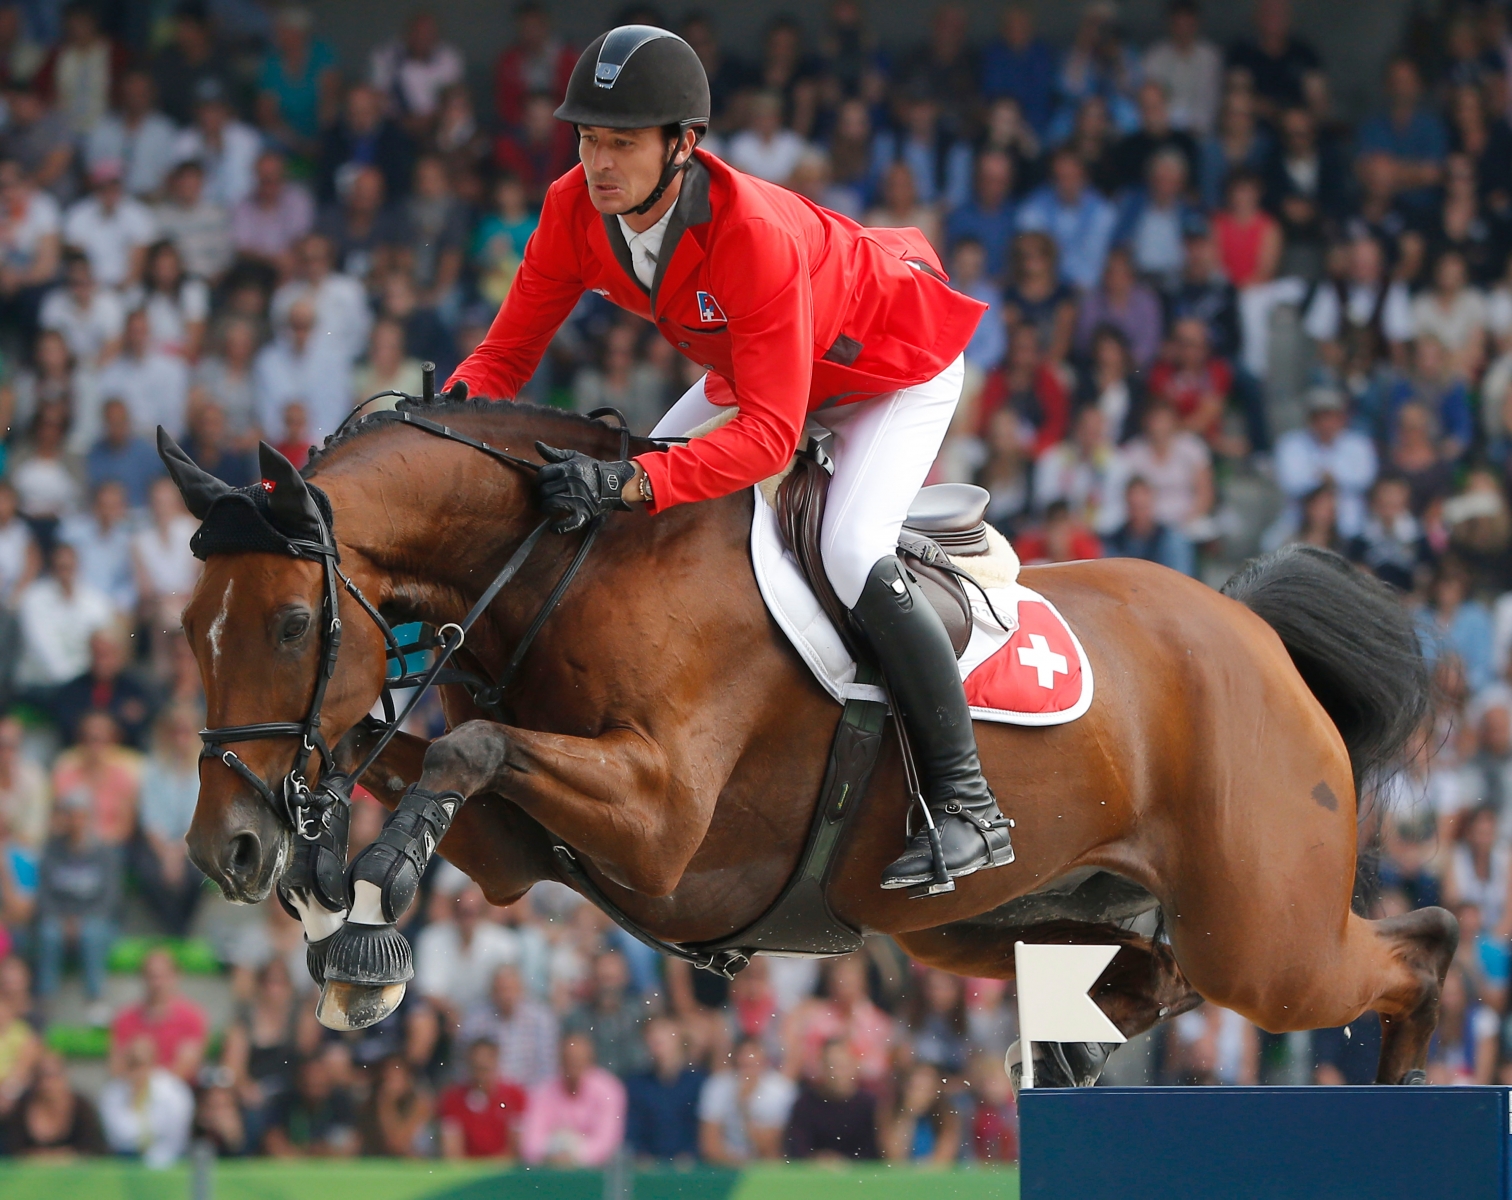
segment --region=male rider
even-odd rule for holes
[[[1008,825],[981,773],[971,719],[948,634],[894,554],[901,524],[939,449],[959,400],[963,352],[985,307],[946,286],[938,258],[918,230],[865,229],[778,186],[741,174],[696,146],[710,119],[709,85],[699,58],[681,38],[649,26],[621,26],[596,39],[579,58],[556,116],[577,128],[581,164],[552,185],[508,297],[485,340],[452,376],[475,395],[513,397],[531,376],[549,341],[587,288],[652,322],[678,350],[708,371],[659,422],[652,438],[684,435],[733,405],[739,412],[712,433],[617,463],[544,446],[538,493],[562,533],[578,528],[601,512],[643,503],[652,512],[745,489],[787,466],[810,419],[832,431],[834,465],[820,541],[825,573],[878,659],[911,740],[951,878],[1013,861]],[[915,887],[932,881],[930,844],[922,829],[883,874],[883,888]]]

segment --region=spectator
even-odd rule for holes
[[[884,175],[886,165],[896,161],[906,164],[913,177],[915,194],[922,203],[948,209],[966,203],[970,193],[972,177],[972,154],[970,145],[948,137],[943,128],[939,106],[928,94],[906,95],[901,104],[902,116],[898,132],[884,130],[875,135],[874,154],[878,163],[874,173]]]
[[[159,1064],[152,1036],[144,1034],[134,1038],[121,1052],[110,1080],[100,1092],[100,1115],[107,1143],[116,1154],[139,1155],[148,1167],[170,1166],[187,1152],[194,1111],[193,1093],[184,1081]]]
[[[0,613],[13,613],[20,593],[35,578],[40,566],[40,558],[36,541],[27,523],[19,514],[19,498],[14,487],[8,482],[0,481]]]
[[[223,87],[225,79],[225,63],[216,41],[205,6],[192,0],[177,6],[173,13],[171,40],[153,55],[152,74],[165,113],[175,124],[186,125],[194,121],[196,95],[201,85],[208,82]]]
[[[428,1151],[428,1129],[434,1106],[431,1094],[416,1078],[408,1062],[400,1055],[391,1055],[376,1066],[376,1079],[358,1116],[358,1128],[362,1155],[402,1158],[420,1157]]]
[[[500,171],[512,174],[520,179],[533,206],[539,206],[551,184],[577,162],[577,145],[573,127],[554,118],[558,101],[547,93],[535,92],[526,98],[522,123],[499,134],[494,141],[493,152],[494,164]],[[787,180],[785,174],[777,183]]]
[[[518,125],[522,120],[526,98],[533,92],[543,92],[556,97],[563,96],[577,56],[577,50],[554,35],[551,29],[550,18],[544,6],[531,0],[522,0],[514,9],[514,39],[499,56],[494,67],[494,92],[495,114],[500,124],[506,127]]]
[[[1453,468],[1440,456],[1436,423],[1431,413],[1421,403],[1409,402],[1401,405],[1397,411],[1394,436],[1390,448],[1390,464],[1394,471],[1406,480],[1411,494],[1411,512],[1421,519],[1433,502],[1449,495],[1453,482]]]
[[[1197,179],[1199,167],[1198,144],[1189,132],[1173,126],[1166,87],[1160,81],[1146,80],[1138,89],[1137,95],[1140,117],[1140,128],[1126,136],[1114,147],[1113,162],[1116,183],[1121,188],[1137,187],[1148,179],[1150,162],[1158,153],[1173,151],[1180,155],[1186,168],[1184,179]]]
[[[943,1091],[939,1068],[920,1062],[908,1070],[904,1077],[894,1110],[887,1116],[881,1141],[885,1157],[892,1161],[928,1163],[937,1166],[952,1166],[961,1152],[964,1132],[962,1117]]]
[[[1460,379],[1477,379],[1485,362],[1488,317],[1484,295],[1470,285],[1464,255],[1452,249],[1443,252],[1433,263],[1433,287],[1418,294],[1412,305],[1412,322],[1420,348],[1425,338],[1437,342],[1437,352],[1444,357],[1444,368]]]
[[[83,469],[77,458],[68,450],[69,414],[66,398],[49,400],[41,404],[32,418],[29,435],[20,445],[10,467],[10,480],[16,491],[21,512],[45,551],[51,544],[60,519],[78,510],[83,494]],[[45,334],[43,342],[62,341]]]
[[[36,931],[37,995],[45,1003],[59,990],[65,952],[71,944],[76,949],[81,967],[90,1023],[103,1027],[108,1011],[103,1005],[106,961],[115,933],[124,884],[124,865],[120,846],[105,843],[93,832],[95,824],[89,794],[83,790],[59,793],[55,805],[54,831],[45,846],[39,864]]]
[[[531,1088],[520,1134],[521,1155],[526,1162],[565,1168],[599,1167],[608,1162],[624,1140],[626,1113],[625,1086],[608,1071],[595,1065],[592,1040],[583,1034],[571,1034],[561,1044],[561,1075]]]
[[[350,409],[351,383],[345,355],[314,336],[317,318],[313,301],[301,296],[289,306],[281,335],[259,352],[254,362],[253,376],[257,423],[266,432],[283,430],[285,409],[292,403],[300,404],[309,420],[309,429],[298,438],[306,447],[311,439],[331,434]]]
[[[294,268],[293,247],[314,226],[315,210],[309,192],[301,185],[287,180],[284,155],[269,148],[257,156],[255,167],[255,185],[247,196],[232,207],[232,241],[239,254],[275,272],[280,277],[287,277]]]
[[[1478,187],[1476,166],[1466,153],[1451,153],[1446,160],[1442,203],[1428,221],[1417,228],[1414,243],[1423,245],[1423,258],[1431,264],[1447,251],[1457,251],[1465,259],[1468,282],[1479,288],[1492,283],[1504,268],[1504,249],[1487,217],[1487,213],[1503,210],[1483,208]],[[1506,129],[1508,140],[1512,143],[1512,126]],[[1491,203],[1500,205],[1501,201],[1494,198]]]
[[[1243,439],[1226,435],[1223,423],[1229,399],[1234,387],[1234,375],[1229,363],[1211,354],[1206,323],[1195,317],[1184,317],[1173,323],[1167,356],[1155,364],[1150,373],[1149,390],[1151,397],[1175,408],[1185,429],[1203,438],[1216,453],[1241,458],[1249,449]]]
[[[863,224],[875,228],[917,228],[937,250],[943,243],[943,228],[935,209],[918,202],[912,173],[904,162],[895,162],[888,166],[882,178],[881,191],[881,203],[867,212]]]
[[[255,1144],[249,1133],[245,1119],[237,1103],[235,1093],[221,1082],[217,1081],[203,1088],[199,1095],[192,1131],[195,1140],[207,1143],[216,1158],[239,1158],[251,1152]]]
[[[32,346],[31,362],[11,376],[7,386],[8,399],[13,405],[12,427],[21,434],[8,450],[7,459],[13,480],[17,453],[23,452],[27,439],[33,432],[30,427],[42,409],[51,407],[65,422],[75,409],[89,409],[94,405],[90,373],[79,369],[62,335],[55,331],[45,330],[38,333]]]
[[[1421,239],[1412,237],[1414,219],[1399,201],[1399,181],[1396,161],[1385,152],[1366,152],[1356,156],[1354,165],[1357,182],[1355,200],[1346,222],[1346,234],[1353,239],[1363,235],[1375,238],[1381,245],[1386,264],[1396,276],[1406,280],[1416,277],[1422,265],[1415,251],[1421,247]]]
[[[356,1110],[350,1091],[335,1078],[331,1056],[317,1053],[301,1059],[296,1069],[294,1087],[275,1096],[263,1142],[265,1153],[276,1158],[346,1158],[357,1153],[359,1145]]]
[[[1028,4],[1012,3],[1004,7],[1001,20],[1000,35],[983,50],[981,66],[982,93],[990,99],[1002,96],[1012,97],[1035,132],[1043,135],[1050,121],[1055,95],[1056,63],[1054,50],[1035,33],[1033,12]]]
[[[1377,472],[1377,456],[1369,437],[1347,427],[1348,415],[1344,398],[1336,389],[1321,387],[1312,389],[1307,396],[1308,426],[1288,432],[1277,441],[1276,482],[1291,501],[1286,519],[1294,529],[1300,516],[1300,500],[1326,479],[1332,479],[1338,493],[1339,528],[1342,536],[1352,538],[1362,530],[1365,514],[1365,498]]]
[[[1350,184],[1348,164],[1332,139],[1321,139],[1313,116],[1305,107],[1289,107],[1279,117],[1279,139],[1267,158],[1263,171],[1266,209],[1277,218],[1282,238],[1282,264],[1277,273],[1315,278],[1322,274],[1324,249],[1347,210]]]
[[[137,888],[165,932],[177,938],[186,934],[197,907],[205,876],[187,859],[186,839],[198,797],[199,722],[195,713],[182,705],[169,708],[156,725],[155,745],[143,768],[140,794],[139,835],[133,846],[132,863]]]
[[[1051,181],[1031,194],[1018,209],[1018,230],[1043,232],[1050,235],[1057,247],[1061,278],[1075,287],[1091,290],[1101,278],[1116,222],[1115,209],[1088,185],[1085,167],[1072,151],[1063,148],[1055,152],[1051,164]]]
[[[1111,557],[1135,558],[1157,563],[1189,576],[1195,576],[1195,558],[1191,542],[1177,529],[1160,522],[1156,515],[1156,497],[1153,487],[1143,478],[1135,474],[1126,484],[1123,499],[1124,523],[1105,538],[1103,545],[1104,553]]]
[[[155,89],[150,72],[138,69],[127,72],[121,80],[119,111],[106,116],[93,127],[84,141],[84,161],[91,169],[103,162],[122,163],[124,188],[129,195],[140,198],[155,197],[161,190],[175,159],[176,130],[172,122],[155,108]]]
[[[443,916],[432,920],[419,935],[415,943],[416,990],[445,1014],[454,1026],[460,1024],[463,1015],[483,1002],[489,994],[495,972],[501,966],[518,961],[520,952],[518,935],[491,920],[483,894],[476,884],[468,882],[449,899],[438,896]]]
[[[309,10],[291,5],[278,10],[274,16],[272,44],[263,60],[257,79],[260,126],[301,153],[312,145],[322,124],[329,120],[334,105],[337,77],[335,53],[326,42],[310,37],[312,19]]]
[[[872,118],[867,104],[857,96],[841,101],[827,143],[833,207],[856,220],[874,200],[877,181],[874,176]]]
[[[385,205],[385,187],[382,175],[376,167],[364,166],[354,171],[345,198],[339,207],[328,208],[322,215],[318,228],[335,247],[335,267],[348,276],[368,283],[382,275],[395,260],[409,237],[409,231],[400,215]]]
[[[21,5],[16,3],[6,3],[0,10],[0,87],[25,86],[31,81],[46,55],[46,50],[34,39],[35,31],[29,29]]]
[[[1453,557],[1445,555],[1436,566],[1424,606],[1418,613],[1417,625],[1425,656],[1432,662],[1449,652],[1457,658],[1471,693],[1478,692],[1492,682],[1495,676],[1492,623],[1487,609],[1470,594],[1470,578],[1463,564]],[[1500,901],[1494,911],[1481,904],[1488,925],[1495,926],[1500,922],[1504,905]]]
[[[105,116],[126,64],[125,50],[102,33],[97,15],[90,5],[74,2],[65,11],[63,21],[63,39],[51,52],[38,71],[33,84],[41,94],[57,105],[73,135],[83,137],[91,133]]]
[[[512,963],[496,968],[492,981],[489,1000],[469,1009],[462,1024],[462,1037],[465,1042],[488,1041],[494,1048],[499,1073],[502,1079],[530,1088],[552,1076],[556,1072],[558,1033],[557,1019],[551,1009],[528,994],[520,968]]]
[[[655,367],[644,361],[637,361],[637,331],[629,325],[621,323],[610,329],[605,339],[601,366],[585,366],[578,371],[573,380],[573,406],[578,412],[587,413],[603,407],[614,407],[623,411],[631,430],[638,434],[649,433],[669,406],[666,380]]]
[[[866,967],[864,959],[854,954],[825,961],[822,968],[823,996],[803,1001],[788,1015],[783,1032],[784,1068],[789,1077],[817,1079],[832,1071],[826,1046],[833,1039],[840,1039],[846,1048],[848,1071],[871,1087],[879,1084],[885,1073],[894,1036],[891,1019],[872,1002],[867,993]]]
[[[1066,500],[1055,500],[1047,506],[1043,523],[1037,528],[1021,532],[1016,547],[1023,562],[1033,565],[1075,561],[1102,557],[1102,550],[1098,539],[1082,521],[1072,515]]]
[[[457,291],[464,260],[470,215],[466,207],[454,193],[442,158],[425,154],[417,161],[413,193],[406,202],[406,216],[410,235],[411,271],[425,303],[442,311],[454,311],[461,298]],[[558,129],[568,128],[562,122],[553,122]]]
[[[1037,333],[1040,348],[1049,364],[1065,363],[1070,352],[1077,319],[1076,297],[1070,286],[1060,280],[1058,273],[1058,250],[1055,242],[1047,233],[1029,232],[1017,236],[1011,248],[1012,278],[1004,294],[1004,314],[1010,331],[1021,326],[1032,326]]]
[[[73,1088],[63,1058],[56,1052],[46,1048],[39,1055],[30,1087],[23,1093],[17,1106],[0,1127],[0,1136],[7,1154],[14,1157],[56,1161],[103,1155],[108,1149],[98,1113],[88,1098]]]
[[[387,317],[378,320],[373,326],[365,363],[355,374],[353,402],[360,402],[380,392],[394,390],[416,395],[421,392],[423,382],[421,362],[405,355],[405,341],[403,325]],[[377,408],[392,405],[390,401],[378,403]]]
[[[0,158],[0,248],[4,251],[5,269],[0,272],[0,320],[16,329],[23,340],[29,341],[35,333],[40,305],[59,268],[61,216],[55,199],[32,185],[20,163],[12,158]]]
[[[438,20],[433,12],[422,10],[412,14],[406,22],[402,37],[389,42],[374,51],[370,61],[370,79],[375,92],[392,98],[398,110],[418,130],[424,129],[435,115],[445,90],[463,82],[465,70],[464,58],[455,47],[441,40]]]
[[[64,236],[68,243],[81,249],[88,258],[96,280],[104,287],[121,288],[137,283],[142,277],[146,248],[156,233],[151,209],[125,193],[122,178],[123,165],[117,160],[104,160],[93,165],[89,171],[92,193],[69,208],[62,226]]]
[[[1441,118],[1422,104],[1423,87],[1416,64],[1410,58],[1398,57],[1388,65],[1385,82],[1388,109],[1362,123],[1358,139],[1360,151],[1390,154],[1395,161],[1402,202],[1413,208],[1421,208],[1433,199],[1433,190],[1441,181],[1443,162],[1448,149],[1447,133]]]
[[[1454,88],[1449,107],[1451,126],[1448,132],[1452,152],[1469,160],[1469,176],[1475,183],[1479,194],[1495,207],[1512,198],[1512,131],[1504,116],[1495,117],[1488,109],[1486,93],[1482,88],[1470,85],[1459,85]]]
[[[126,400],[113,395],[103,406],[103,436],[95,443],[85,461],[85,472],[91,486],[97,490],[109,484],[123,489],[126,502],[132,509],[145,508],[151,481],[162,476],[163,467],[150,442],[142,435],[133,431],[131,413]],[[159,375],[161,381],[177,377],[175,372],[142,371],[147,384],[151,385],[153,375]],[[136,582],[134,577],[131,584],[132,597],[136,595]]]
[[[41,329],[55,331],[63,338],[75,360],[96,367],[103,365],[120,350],[126,311],[118,293],[111,289],[97,287],[89,257],[80,251],[70,247],[63,255],[64,284],[49,291],[43,301],[39,316]]]
[[[527,1105],[526,1091],[505,1072],[500,1072],[499,1048],[485,1036],[468,1042],[466,1054],[467,1076],[442,1092],[436,1109],[440,1124],[442,1156],[448,1159],[475,1158],[515,1158],[519,1151],[520,1124]]]
[[[1405,593],[1415,591],[1421,574],[1432,562],[1432,552],[1419,523],[1410,510],[1411,491],[1406,479],[1393,473],[1383,472],[1375,481],[1370,490],[1368,515],[1360,532],[1350,540],[1348,555],[1351,560],[1367,567],[1379,578]]]
[[[1292,541],[1297,543],[1310,545],[1344,555],[1349,547],[1337,530],[1337,492],[1330,480],[1325,482],[1304,497],[1302,502],[1300,526]]]
[[[1103,325],[1093,332],[1090,356],[1078,377],[1074,401],[1076,408],[1095,407],[1102,417],[1097,439],[1110,445],[1127,440],[1137,431],[1137,420],[1144,407],[1144,386],[1134,368],[1127,339],[1115,326]]]
[[[80,675],[88,668],[88,640],[93,633],[110,625],[117,617],[107,597],[78,577],[78,556],[73,547],[61,542],[52,549],[49,573],[39,577],[21,591],[18,603],[23,653],[17,677],[19,683],[42,687],[56,686]]]
[[[821,1053],[822,1075],[819,1082],[804,1081],[791,1108],[783,1139],[783,1155],[790,1159],[842,1160],[847,1159],[875,1160],[880,1157],[877,1124],[877,1108],[874,1096],[858,1087],[856,1059],[843,1039],[835,1038],[824,1043]]]
[[[1227,65],[1231,68],[1240,68],[1248,74],[1257,97],[1267,116],[1303,100],[1303,78],[1322,67],[1318,55],[1306,42],[1294,36],[1291,30],[1291,9],[1289,0],[1256,0],[1254,11],[1255,36],[1239,40],[1228,50]]]
[[[479,289],[490,304],[502,304],[522,260],[526,243],[538,224],[538,218],[528,203],[523,184],[515,177],[507,174],[500,177],[494,188],[494,209],[482,217],[474,233],[470,253],[471,260],[480,277]]]
[[[118,1073],[130,1057],[135,1046],[144,1038],[153,1049],[154,1063],[186,1081],[196,1077],[203,1059],[209,1032],[208,1018],[201,1007],[181,994],[177,966],[168,950],[159,948],[149,952],[142,964],[142,976],[145,989],[143,1000],[139,1004],[125,1007],[117,1015],[111,1027],[112,1059]]]
[[[130,291],[128,299],[132,308],[144,308],[148,318],[150,347],[154,352],[195,362],[200,356],[210,308],[210,290],[204,280],[190,278],[186,273],[182,257],[173,241],[165,239],[154,243],[148,251],[143,285]]]
[[[109,480],[96,487],[90,514],[68,517],[60,524],[58,537],[76,548],[81,578],[108,597],[118,612],[131,613],[136,610],[137,594],[130,548],[131,538],[126,490],[120,482]],[[69,684],[54,700],[54,713],[64,726],[66,740],[73,741],[73,728],[60,705],[77,709],[74,719],[88,706],[87,698],[94,690],[95,682],[92,677],[85,681],[74,681],[80,685],[76,702],[68,704]],[[146,713],[141,712],[130,723],[128,736],[134,742]],[[91,652],[97,667],[99,662],[92,639]]]
[[[739,1166],[754,1159],[771,1160],[779,1157],[783,1131],[798,1091],[794,1082],[770,1064],[764,1044],[756,1037],[744,1037],[732,1051],[733,1068],[714,1073],[703,1084],[698,1103],[700,1157],[706,1162],[727,1166]]]
[[[1093,332],[1101,325],[1110,325],[1119,330],[1128,341],[1136,367],[1145,368],[1151,363],[1160,347],[1163,319],[1160,303],[1153,291],[1139,281],[1129,248],[1117,245],[1108,254],[1099,287],[1083,295],[1076,324],[1076,347],[1082,353],[1089,351]]]
[[[946,239],[953,253],[963,240],[973,239],[981,246],[985,256],[985,274],[995,280],[1002,276],[1014,231],[1014,206],[1012,200],[1014,173],[1012,157],[1000,150],[988,149],[980,153],[976,161],[973,192],[970,200],[951,209],[946,222]]]
[[[1424,334],[1414,341],[1412,357],[1413,368],[1405,398],[1419,404],[1432,418],[1439,434],[1439,453],[1446,462],[1456,461],[1468,447],[1474,432],[1468,390],[1463,380],[1453,368],[1451,357],[1438,338]]]
[[[1230,172],[1225,185],[1226,207],[1215,215],[1212,228],[1220,262],[1227,277],[1236,288],[1243,289],[1268,282],[1274,277],[1282,246],[1280,226],[1261,206],[1263,183],[1258,173],[1247,169]]]
[[[992,1054],[981,1054],[977,1058],[973,1072],[975,1108],[972,1118],[970,1132],[973,1154],[978,1161],[1011,1163],[1018,1161],[1018,1118],[1011,1083],[1000,1059]]]
[[[350,364],[360,356],[367,342],[372,325],[372,316],[363,287],[354,277],[334,271],[333,248],[328,238],[315,232],[302,239],[293,254],[296,275],[274,292],[271,314],[275,325],[284,325],[295,302],[302,299],[313,305],[316,321],[314,333],[318,342]]]
[[[978,430],[985,434],[988,423],[1001,411],[1011,414],[1018,440],[1025,454],[1039,455],[1063,439],[1068,428],[1070,403],[1068,390],[1059,372],[1042,357],[1039,334],[1032,326],[1025,324],[1012,329],[1007,358],[1003,366],[988,376],[978,399]]]
[[[626,1079],[627,1124],[626,1141],[637,1157],[689,1162],[697,1156],[699,1147],[698,1107],[705,1074],[689,1065],[684,1034],[673,1020],[661,1016],[646,1023],[644,1035],[651,1068]]]
[[[78,742],[84,717],[91,712],[107,712],[122,731],[129,745],[138,750],[146,749],[146,735],[156,708],[153,690],[130,669],[128,641],[116,627],[94,631],[89,640],[89,671],[62,686],[52,695],[49,709],[67,744]]]
[[[357,83],[348,90],[341,119],[323,129],[317,165],[317,197],[322,204],[332,204],[348,191],[356,171],[365,166],[372,166],[381,172],[388,196],[401,199],[408,193],[415,149],[413,141],[400,125],[385,114],[385,90]]]
[[[194,369],[191,390],[191,425],[206,408],[213,408],[222,415],[228,448],[247,451],[255,448],[258,432],[258,417],[254,387],[254,363],[258,348],[257,326],[249,318],[232,316],[220,326],[218,346],[212,338],[212,352],[200,361]]]
[[[131,420],[131,427],[136,436],[149,437],[160,424],[176,437],[184,433],[187,414],[189,371],[182,358],[153,349],[151,321],[147,309],[138,307],[126,317],[122,352],[98,374],[98,388],[103,397],[123,400]]]
[[[134,830],[140,782],[141,758],[137,752],[121,746],[119,730],[109,712],[91,711],[80,720],[78,744],[57,756],[53,768],[53,789],[56,795],[81,790],[90,797],[95,833],[109,845],[125,845]]]
[[[256,1145],[268,1122],[274,1100],[292,1089],[302,1049],[310,1049],[316,1031],[304,1028],[310,1010],[302,1007],[292,984],[289,966],[283,958],[271,958],[257,970],[250,998],[238,1003],[224,1035],[221,1057],[237,1102],[246,1115],[250,1140]]]
[[[177,249],[183,265],[189,275],[213,283],[218,282],[231,264],[234,254],[229,209],[206,195],[206,175],[204,165],[196,158],[177,163],[168,177],[165,199],[154,209],[155,224],[160,235],[170,240]]]
[[[932,968],[913,980],[907,1019],[912,1050],[915,1059],[936,1069],[937,1076],[948,1075],[958,1079],[964,1077],[968,1054],[968,1026],[964,984],[958,976]]]
[[[1246,90],[1230,89],[1223,100],[1216,130],[1203,144],[1201,166],[1198,178],[1200,196],[1204,207],[1210,211],[1219,209],[1225,197],[1229,178],[1233,172],[1261,170],[1271,151],[1271,139],[1258,123],[1253,96]]]
[[[1317,344],[1324,361],[1337,369],[1342,363],[1360,358],[1370,362],[1389,356],[1401,361],[1404,344],[1411,340],[1414,330],[1411,302],[1405,285],[1388,277],[1381,244],[1371,235],[1360,233],[1351,238],[1347,246],[1347,262],[1344,280],[1318,287],[1302,321],[1304,330]]]
[[[1175,286],[1181,276],[1185,257],[1184,232],[1198,215],[1184,202],[1188,169],[1184,157],[1173,148],[1167,147],[1150,156],[1146,165],[1145,185],[1125,198],[1115,239],[1128,245],[1135,266],[1141,275],[1166,291]]]
[[[1222,55],[1214,44],[1201,34],[1201,12],[1196,0],[1172,0],[1167,6],[1167,37],[1157,42],[1146,51],[1142,65],[1144,77],[1161,85],[1169,104],[1171,126],[1199,137],[1206,136],[1215,124],[1221,93],[1223,69]]]
[[[568,1012],[563,1021],[563,1032],[570,1035],[580,1034],[591,1039],[594,1061],[623,1079],[648,1068],[649,1060],[643,1036],[648,1015],[645,1004],[628,993],[629,969],[622,953],[611,950],[598,954],[592,961],[591,991],[588,999]]]
[[[15,87],[7,94],[8,119],[0,136],[0,155],[18,163],[20,173],[28,179],[31,185],[60,204],[69,202],[77,194],[73,169],[76,144],[64,114],[50,105],[35,88]]]
[[[255,130],[235,118],[225,85],[218,78],[206,77],[194,84],[194,125],[180,133],[175,151],[180,161],[194,161],[201,164],[205,179],[204,194],[211,202],[229,212],[241,204],[252,193],[257,181],[257,166],[262,140]]]
[[[966,363],[977,372],[985,372],[998,365],[1006,354],[1007,340],[1001,287],[987,274],[985,247],[974,237],[966,237],[956,243],[951,256],[951,284],[957,290],[988,306],[964,352]]]
[[[24,728],[19,719],[13,716],[0,717],[0,818],[13,842],[34,851],[40,849],[46,837],[52,797],[46,772],[26,750]]]
[[[1212,539],[1216,532],[1211,515],[1215,497],[1210,453],[1205,443],[1195,435],[1180,429],[1179,416],[1170,405],[1152,401],[1141,418],[1142,433],[1121,448],[1119,456],[1124,478],[1142,477],[1153,489],[1155,519],[1199,545]]]

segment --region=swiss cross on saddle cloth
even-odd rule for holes
[[[966,695],[975,719],[1020,724],[1057,724],[1072,720],[1086,711],[1092,696],[1092,674],[1083,649],[1060,613],[1045,598],[1016,582],[1008,587],[991,590],[993,605],[1013,632],[1006,635],[992,620],[979,596],[974,598],[974,635],[960,663]]]

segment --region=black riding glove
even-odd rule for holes
[[[622,491],[634,475],[634,464],[627,461],[602,462],[575,450],[557,449],[537,441],[536,449],[547,462],[537,475],[537,494],[541,508],[548,514],[559,516],[552,527],[560,534],[578,529],[595,517],[612,509],[629,510],[629,505],[622,497]]]

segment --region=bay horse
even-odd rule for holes
[[[977,724],[983,768],[1015,824],[1016,863],[961,879],[955,892],[920,900],[878,888],[880,870],[902,850],[907,802],[898,750],[889,744],[848,826],[829,882],[832,909],[859,929],[889,935],[916,961],[965,975],[1011,979],[1014,941],[1116,941],[1122,948],[1092,994],[1126,1037],[1209,999],[1274,1032],[1346,1025],[1372,1009],[1384,1022],[1378,1081],[1420,1082],[1458,927],[1442,908],[1371,921],[1352,911],[1357,851],[1356,782],[1402,753],[1426,706],[1426,675],[1405,609],[1383,586],[1322,552],[1290,551],[1251,563],[1222,593],[1155,564],[1115,559],[1023,569],[1022,582],[1047,596],[1078,632],[1098,680],[1094,703],[1078,721],[1049,729]],[[364,782],[390,808],[409,784],[466,798],[439,849],[499,906],[517,902],[536,881],[560,877],[550,835],[569,843],[602,891],[645,928],[671,942],[709,941],[742,928],[766,911],[802,852],[841,709],[820,688],[764,607],[748,555],[753,498],[746,492],[661,513],[614,513],[523,661],[503,701],[503,721],[485,719],[459,687],[442,690],[449,733],[429,744],[404,736],[391,743]],[[327,497],[342,570],[390,621],[458,622],[539,520],[528,472],[398,423],[367,420],[327,444],[301,474]],[[309,708],[322,648],[315,625],[328,591],[319,564],[267,552],[211,554],[182,621],[202,673],[211,727],[299,721]],[[292,834],[265,798],[298,750],[288,738],[244,743],[237,769],[207,756],[188,842],[191,859],[236,903],[266,899],[288,861]],[[323,693],[323,728],[340,767],[361,752],[385,672],[385,642],[351,595],[341,593],[342,649]],[[426,415],[467,436],[523,456],[536,441],[618,458],[620,434],[602,423],[547,408],[475,401],[432,405]],[[467,636],[466,651],[494,679],[583,540],[549,535]],[[1021,902],[1096,870],[1148,892],[1158,904],[1164,932],[1149,938],[1115,922]]]

